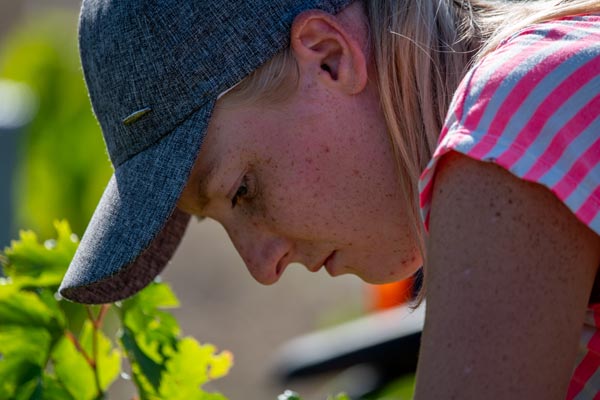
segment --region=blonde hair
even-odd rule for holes
[[[477,0],[364,0],[363,5],[370,29],[370,43],[382,110],[384,114],[392,147],[395,155],[399,183],[403,193],[407,213],[411,220],[411,232],[425,260],[424,229],[420,220],[417,184],[421,171],[425,168],[433,153],[453,94],[470,65],[496,48],[502,40],[529,25],[571,15],[600,12],[600,2],[596,0],[543,0],[514,3]],[[231,100],[267,103],[284,100],[295,91],[298,79],[297,65],[289,47],[253,73],[234,89],[228,96]]]

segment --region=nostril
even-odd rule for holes
[[[283,271],[283,270],[287,264],[287,262],[285,261],[288,255],[288,253],[287,253],[282,257],[280,258],[276,266],[276,276],[279,278]]]

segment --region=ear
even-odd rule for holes
[[[362,91],[366,86],[368,77],[366,59],[363,49],[357,38],[332,15],[319,10],[312,10],[304,12],[297,16],[293,23],[291,31],[291,47],[299,66],[301,74],[308,74],[330,87],[336,87],[349,94],[356,94]]]

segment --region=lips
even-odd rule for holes
[[[323,266],[327,267],[332,261],[337,251],[333,251],[333,252],[323,259],[318,263],[312,266],[306,268],[311,272],[318,272]],[[279,278],[283,273],[289,263],[288,255],[286,254],[278,263],[276,267],[276,276]]]
[[[336,252],[337,251],[334,251],[331,253],[319,263],[314,266],[310,268],[307,269],[312,272],[316,272],[320,270],[322,266],[328,267],[327,266],[327,264],[331,262]]]

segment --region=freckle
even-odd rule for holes
[[[305,161],[310,164],[312,164],[313,161],[312,158],[305,158]]]
[[[330,152],[330,148],[328,146],[324,146],[324,151],[325,153],[329,153]]]
[[[360,175],[360,171],[356,169],[355,170],[354,168],[353,173],[355,176],[359,176]]]
[[[272,161],[272,157],[270,157],[266,160],[266,164],[269,165],[270,165]]]

